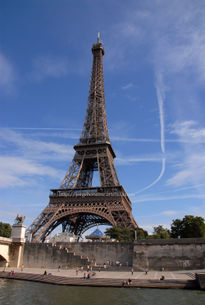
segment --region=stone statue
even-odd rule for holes
[[[15,224],[23,224],[24,221],[26,217],[24,216],[22,216],[18,213],[15,219]]]

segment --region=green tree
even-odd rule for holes
[[[10,224],[6,223],[0,222],[0,236],[9,238],[11,235],[11,228]]]
[[[146,239],[148,236],[148,232],[145,230],[139,227],[137,229],[137,239]]]
[[[105,234],[111,238],[114,239],[118,240],[120,242],[133,242],[135,239],[135,230],[133,229],[123,229],[119,227],[114,226],[110,228],[108,228],[105,232]],[[139,239],[143,239],[147,237],[148,235],[147,231],[146,231],[141,228],[137,228],[136,232],[138,240]]]
[[[183,219],[182,220],[178,219],[173,220],[172,224],[171,225],[171,237],[175,238],[179,237],[184,238],[205,237],[205,222],[204,218],[196,216],[189,215],[185,215]]]
[[[158,236],[157,237],[157,238],[166,239],[170,238],[170,231],[166,228],[165,228],[161,225],[156,226],[158,227],[154,227],[154,235]]]
[[[107,229],[105,232],[106,235],[113,239],[115,239],[121,242],[130,242],[134,241],[135,235],[134,230],[124,229],[123,229],[119,227],[114,226],[112,227]]]
[[[172,221],[171,228],[171,237],[176,238],[181,237],[182,235],[183,228],[182,221],[183,220],[177,219],[176,219]]]
[[[170,237],[170,231],[166,228],[165,228],[161,225],[159,225],[153,228],[154,230],[153,234],[148,236],[149,239],[169,239]]]

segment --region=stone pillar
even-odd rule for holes
[[[205,273],[199,273],[197,274],[196,275],[196,279],[198,283],[201,290],[205,290]]]
[[[12,226],[11,239],[12,237],[12,242],[16,242],[25,243],[25,232],[26,226],[21,223],[17,223],[19,224],[15,224]]]
[[[22,264],[23,258],[23,253],[25,241],[25,231],[26,227],[21,223],[17,223],[19,224],[14,224],[12,227],[11,240],[12,238],[12,244],[10,247],[10,264],[9,262],[10,267],[15,267],[19,268]]]

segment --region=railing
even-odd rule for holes
[[[61,189],[55,189],[50,191],[50,197],[66,197],[91,196],[127,196],[122,186],[116,186],[114,187],[91,187],[85,188]]]

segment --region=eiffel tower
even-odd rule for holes
[[[129,198],[124,189],[120,184],[114,164],[113,160],[116,156],[109,139],[106,115],[104,89],[103,66],[103,61],[104,49],[98,34],[97,43],[92,46],[93,61],[86,115],[81,135],[78,144],[74,146],[75,154],[70,166],[59,188],[51,190],[49,204],[34,221],[26,231],[32,241],[43,241],[55,228],[61,224],[63,232],[67,230],[79,237],[89,228],[99,225],[108,225],[117,226],[124,228],[136,229],[137,225],[132,215],[131,203]],[[92,187],[94,170],[98,171],[100,187]]]

